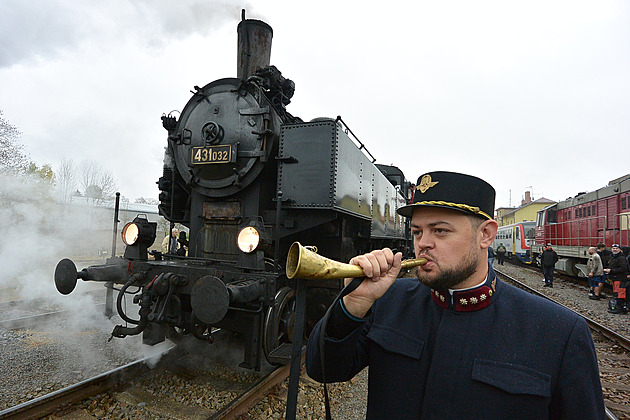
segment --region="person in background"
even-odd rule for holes
[[[506,253],[506,248],[503,244],[499,244],[499,246],[497,248],[496,253],[498,264],[499,265],[504,265],[504,261]]]
[[[495,238],[498,226],[491,216],[494,212],[495,192],[491,185],[476,177],[452,172],[430,172],[419,178],[414,202],[397,210],[400,215],[410,218],[416,257],[429,260],[416,270],[417,278],[398,278],[402,255],[386,248],[354,257],[350,263],[361,267],[365,276],[358,287],[331,306],[326,326],[321,320],[314,328],[307,343],[306,364],[308,374],[315,380],[330,382],[346,381],[368,366],[367,419],[606,419],[605,410],[594,345],[586,320],[568,309],[502,282],[489,264],[487,251]]]
[[[494,250],[491,245],[488,249],[488,261],[491,266],[493,266],[496,255]]]
[[[170,236],[165,237],[162,243],[162,254],[176,254],[178,244],[177,240],[178,230],[179,229],[173,228]]]
[[[596,245],[597,251],[601,259],[602,263],[604,269],[608,268],[608,264],[612,254],[610,250],[608,250],[603,242],[601,242]],[[602,283],[600,289],[600,298],[604,298],[606,297],[603,291],[603,287],[607,280],[607,276],[605,272],[602,278]]]
[[[598,255],[599,253],[604,268],[607,268],[608,266],[609,261],[612,255],[611,251],[606,249],[606,247],[604,243],[601,242],[596,245],[597,251]]]
[[[553,287],[553,278],[555,267],[555,265],[559,259],[557,254],[552,248],[551,244],[547,244],[543,251],[541,255],[541,264],[544,277],[545,281],[544,287]]]
[[[187,256],[188,254],[188,250],[189,242],[187,238],[187,234],[184,230],[179,233],[179,237],[177,240],[179,244],[179,247],[177,251],[177,255],[183,256]]]
[[[613,293],[614,297],[609,301],[609,307],[608,312],[615,314],[623,314],[627,313],[626,293],[627,276],[630,270],[629,271],[628,263],[618,244],[613,244],[611,248],[612,256],[609,262],[608,268],[605,268],[604,271],[609,277],[613,284]]]
[[[604,270],[600,255],[597,252],[596,247],[591,247],[587,250],[591,256],[587,263],[587,269],[589,280],[590,290],[589,294],[589,298],[595,300],[600,300],[600,291],[603,286],[604,280]]]

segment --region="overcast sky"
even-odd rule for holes
[[[358,1],[190,0],[1,0],[0,5],[0,106],[5,118],[22,131],[21,139],[33,161],[57,166],[61,158],[97,160],[117,178],[121,193],[130,198],[159,196],[156,181],[161,175],[166,132],[161,125],[161,114],[183,109],[193,88],[223,77],[236,77],[236,27],[243,7],[248,18],[265,20],[274,30],[271,62],[296,83],[296,92],[288,111],[304,119],[341,116],[381,164],[397,164],[412,181],[425,171],[448,170],[472,174],[488,180],[497,189],[497,207],[519,204],[526,190],[532,191],[534,197],[562,200],[581,191],[591,191],[630,171],[630,4],[627,0],[513,1],[432,0],[373,2]]]

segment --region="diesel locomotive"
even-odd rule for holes
[[[608,185],[591,192],[582,192],[573,197],[546,207],[538,211],[535,230],[535,244],[531,246],[532,258],[535,262],[542,252],[543,245],[550,244],[560,257],[555,269],[574,276],[586,277],[588,273],[586,269],[586,263],[590,256],[587,251],[589,247],[602,243],[609,247],[616,243],[622,247],[630,247],[630,173],[610,181]]]
[[[296,86],[270,63],[272,27],[261,21],[244,18],[238,24],[237,78],[221,78],[201,87],[195,86],[192,96],[179,115],[169,114],[161,117],[167,136],[163,173],[159,180],[159,213],[172,223],[184,224],[190,230],[187,256],[170,255],[148,250],[156,237],[156,225],[140,215],[121,230],[126,247],[123,256],[113,256],[104,263],[78,271],[71,259],[60,260],[54,273],[58,292],[68,295],[75,288],[77,280],[105,282],[107,286],[118,291],[116,309],[126,325],[116,325],[111,336],[119,338],[140,334],[147,345],[188,335],[210,342],[216,329],[229,330],[244,337],[243,368],[260,370],[263,355],[270,364],[288,363],[294,324],[296,280],[287,278],[284,267],[288,251],[294,240],[317,248],[320,254],[340,262],[384,245],[411,255],[408,229],[396,210],[408,201],[409,182],[396,166],[376,165],[372,156],[340,118],[321,118],[306,122],[286,111]],[[327,280],[309,284],[306,309],[306,332],[316,323],[339,290],[342,280]],[[139,314],[132,313],[123,306],[124,297],[132,294]]]

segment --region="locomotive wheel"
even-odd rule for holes
[[[295,291],[287,286],[278,290],[274,300],[274,305],[268,309],[265,320],[263,343],[263,351],[268,362],[273,365],[277,365],[277,362],[270,360],[269,354],[284,343],[290,343],[293,336],[294,321],[295,315]]]

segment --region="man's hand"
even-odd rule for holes
[[[350,260],[350,264],[357,265],[361,267],[365,275],[365,279],[357,289],[343,298],[343,302],[346,309],[354,316],[360,318],[364,317],[375,301],[383,295],[396,279],[401,269],[402,253],[394,254],[388,247],[381,250],[376,250],[364,255],[358,256]],[[346,285],[353,279],[347,278],[345,282]]]

